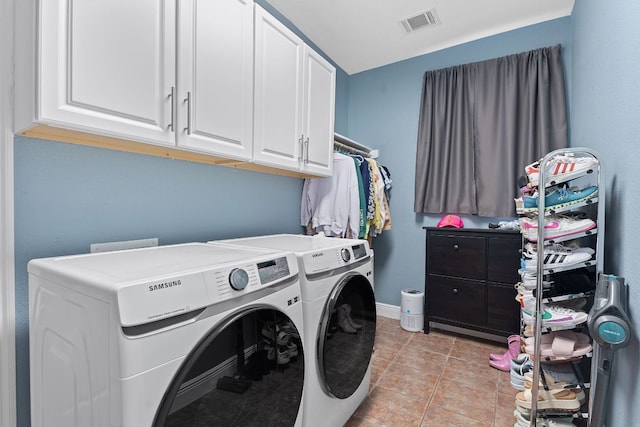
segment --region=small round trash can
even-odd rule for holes
[[[417,332],[423,330],[424,324],[424,292],[419,290],[411,289],[405,289],[401,291],[401,314],[400,323],[402,328],[408,331]]]

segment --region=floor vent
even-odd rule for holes
[[[438,16],[435,8],[429,10],[410,17],[405,18],[401,22],[406,32],[410,33],[419,29],[428,28],[441,24],[440,18]]]

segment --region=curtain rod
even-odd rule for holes
[[[349,149],[356,151],[360,154],[362,154],[367,157],[374,158],[374,159],[378,157],[379,152],[377,149],[373,149],[337,133],[334,133],[334,144],[335,144],[344,148]]]

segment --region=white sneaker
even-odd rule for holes
[[[587,321],[588,316],[587,313],[560,306],[543,304],[542,309],[541,323],[542,327],[549,327],[566,328],[576,326]],[[528,325],[533,325],[535,322],[535,300],[525,300],[521,310],[524,323]]]
[[[545,171],[545,184],[549,185],[553,185],[570,180],[584,174],[597,168],[599,162],[594,158],[589,156],[585,157],[576,157],[571,153],[555,155],[547,164],[547,168]],[[540,160],[524,167],[530,185],[535,187],[539,185],[539,174]]]
[[[552,240],[577,234],[583,233],[596,227],[596,223],[590,219],[576,219],[564,216],[555,215],[545,218],[544,227],[544,240]],[[521,232],[526,239],[532,242],[537,242],[538,236],[538,218],[530,218],[522,217],[520,221]]]
[[[560,268],[572,267],[591,260],[593,254],[586,251],[581,251],[577,252],[573,251],[555,250],[550,249],[550,250],[544,252],[543,265],[543,270],[550,270]],[[537,271],[538,264],[537,255],[528,259],[524,259],[524,266],[526,271],[533,272]]]
[[[563,244],[559,243],[555,243],[544,246],[544,255],[555,254],[560,254],[583,253],[591,255],[595,254],[595,249],[588,247],[581,247],[577,242],[572,240]],[[528,243],[524,245],[523,257],[530,259],[537,259],[537,245],[532,243]]]

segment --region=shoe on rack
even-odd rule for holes
[[[556,305],[547,304],[543,304],[542,308],[541,323],[542,327],[549,327],[566,328],[573,327],[586,322],[588,317],[587,313]],[[521,310],[523,320],[526,325],[533,325],[535,322],[535,309],[531,302],[525,302],[524,306]],[[532,303],[535,304],[535,299]]]
[[[552,240],[570,236],[576,234],[583,233],[596,227],[596,223],[592,220],[587,218],[583,219],[576,219],[570,216],[558,215],[553,215],[544,219],[544,240]],[[530,218],[524,217],[520,219],[520,225],[521,231],[524,237],[531,242],[537,242],[538,236],[538,218]]]
[[[545,210],[556,209],[573,205],[589,200],[595,197],[598,191],[596,186],[591,186],[581,190],[579,189],[574,190],[563,188],[558,188],[546,195],[545,196]],[[538,196],[532,197],[524,196],[523,203],[523,208],[529,210],[538,209]]]
[[[513,388],[522,392],[525,388],[525,383],[526,379],[525,374],[531,371],[534,366],[533,362],[528,354],[522,353],[515,359],[511,360],[510,369],[510,381]]]
[[[267,338],[276,344],[281,346],[288,344],[291,339],[291,335],[281,330],[278,325],[274,326],[272,322],[265,322],[262,328],[261,332],[262,336]]]
[[[290,360],[295,360],[298,356],[299,354],[298,347],[294,341],[290,341],[284,348],[287,352],[289,356]]]
[[[549,427],[575,427],[575,424],[572,423],[572,417],[561,417],[557,418],[548,418],[543,420],[539,419],[536,422],[536,427],[540,426]],[[525,414],[517,410],[514,414],[516,418],[516,423],[513,427],[530,427],[530,414]]]
[[[543,388],[538,388],[538,395],[537,410],[554,410],[577,411],[580,409],[581,405],[574,391],[567,389],[558,389],[546,390]],[[516,394],[516,405],[527,409],[531,409],[532,399],[532,390],[525,388],[525,390]]]
[[[548,298],[561,295],[574,294],[578,294],[595,290],[596,286],[596,280],[595,275],[586,268],[582,268],[578,269],[565,271],[555,273],[551,278],[549,282],[550,286],[549,290],[543,290],[543,298]]]
[[[575,157],[573,153],[557,154],[549,160],[546,166],[545,173],[545,184],[552,185],[570,180],[586,173],[590,173],[598,167],[598,161],[592,157]],[[539,185],[540,162],[541,160],[526,166],[525,170],[530,186],[534,187]]]
[[[544,252],[545,256],[552,254],[562,254],[583,253],[588,254],[591,256],[595,254],[595,250],[587,246],[581,247],[576,241],[569,241],[571,242],[549,244],[544,246]],[[533,243],[526,243],[524,246],[523,255],[525,259],[537,259],[537,245]]]
[[[270,345],[265,345],[264,349],[267,354],[267,359],[271,361],[275,361],[277,356],[277,364],[282,365],[286,364],[290,362],[290,357],[288,352],[286,348],[282,346],[278,346],[274,347]]]
[[[543,261],[543,270],[564,269],[570,267],[576,266],[589,261],[592,259],[592,254],[588,252],[567,252],[550,249],[549,251],[545,250]],[[532,272],[537,271],[538,265],[538,261],[537,256],[522,260],[525,270]]]
[[[291,320],[287,319],[285,320],[281,320],[277,322],[277,325],[279,329],[289,335],[293,338],[299,339],[300,335],[298,330],[294,325]]]
[[[528,271],[524,269],[519,270],[521,278],[521,282],[520,282],[525,289],[535,289],[537,286],[537,271]]]
[[[548,373],[543,371],[544,379],[544,383],[541,377],[539,380],[539,387],[544,387],[545,383],[548,389],[569,389],[573,391],[576,395],[576,397],[581,404],[584,404],[586,401],[586,395],[580,386],[575,382],[571,383],[563,381],[556,381],[554,377]],[[524,387],[530,389],[533,383],[533,372],[531,371],[524,374],[523,376],[525,380],[524,383]]]

